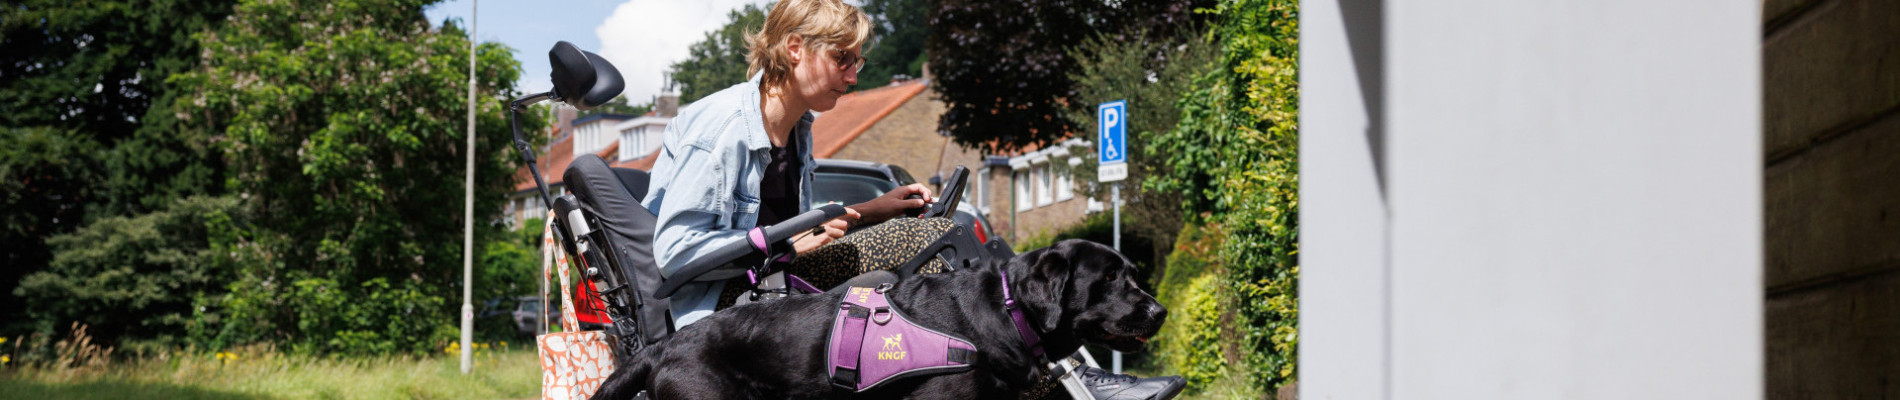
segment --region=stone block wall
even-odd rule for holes
[[[1763,2],[1764,179],[1766,399],[1900,397],[1900,2],[1885,0],[1770,0]]]

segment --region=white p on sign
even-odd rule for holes
[[[1119,100],[1098,105],[1098,182],[1114,182],[1123,180],[1127,177],[1126,130],[1126,107],[1125,100]]]

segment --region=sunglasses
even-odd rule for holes
[[[865,64],[866,60],[860,56],[843,50],[832,50],[837,52],[841,55],[832,57],[837,63],[840,71],[861,72]]]

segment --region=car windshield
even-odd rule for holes
[[[520,302],[518,308],[519,311],[534,312],[541,312],[541,303],[539,299],[535,299],[533,300],[528,300]]]
[[[890,181],[852,174],[819,172],[814,174],[812,209],[827,204],[855,205],[871,200],[896,188],[896,184]]]

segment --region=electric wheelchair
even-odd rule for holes
[[[609,321],[602,329],[611,336],[615,365],[623,365],[643,347],[657,344],[678,329],[671,319],[668,298],[687,283],[747,277],[752,286],[739,302],[762,301],[834,288],[797,288],[768,262],[757,265],[738,265],[734,262],[759,250],[744,241],[716,250],[669,274],[658,267],[652,250],[657,215],[641,206],[650,181],[645,171],[610,167],[606,161],[590,153],[577,156],[562,173],[567,192],[560,196],[551,196],[530,144],[522,134],[518,114],[529,105],[550,99],[587,111],[618,96],[625,86],[617,69],[597,55],[562,40],[549,53],[553,91],[520,96],[509,104],[514,147],[528,166],[542,201],[554,212],[553,235],[590,284],[576,303],[600,301]],[[918,273],[919,268],[940,260],[948,271],[972,267],[987,260],[1008,258],[1014,254],[997,240],[985,246],[968,227],[958,224],[894,270],[872,272],[849,279],[838,287],[870,287],[897,281]],[[842,206],[833,204],[817,208],[761,230],[765,243],[780,243],[846,213]],[[958,166],[939,191],[941,201],[909,213],[913,217],[932,218],[953,215],[968,177],[968,168]],[[1074,399],[1090,399],[1075,374],[1061,374],[1064,388]],[[1067,357],[1054,361],[1066,372],[1082,365],[1100,368],[1084,348],[1079,361]]]
[[[658,267],[652,252],[656,215],[641,205],[650,181],[645,171],[610,167],[605,160],[591,154],[578,155],[562,174],[568,193],[551,197],[530,145],[522,134],[517,114],[528,105],[550,99],[585,111],[617,97],[624,85],[616,69],[599,56],[562,41],[549,52],[554,90],[515,99],[510,105],[515,147],[528,165],[543,200],[554,213],[555,237],[595,290],[585,294],[606,303],[603,310],[610,321],[603,330],[614,338],[615,361],[623,361],[639,349],[664,339],[678,328],[671,322],[668,298],[686,283],[748,277],[753,286],[742,301],[758,301],[810,292],[786,285],[783,272],[772,270],[770,263],[736,266],[735,261],[758,250],[746,241],[710,251],[708,255],[667,275]],[[959,225],[892,272],[872,272],[847,281],[844,285],[872,286],[914,275],[921,266],[939,259],[953,271],[999,254],[979,243],[969,228]],[[779,243],[846,213],[841,205],[827,205],[761,229],[766,243]],[[946,183],[940,201],[912,214],[917,217],[932,218],[950,215],[957,206],[969,170],[960,166]],[[594,299],[576,299],[577,303]]]

